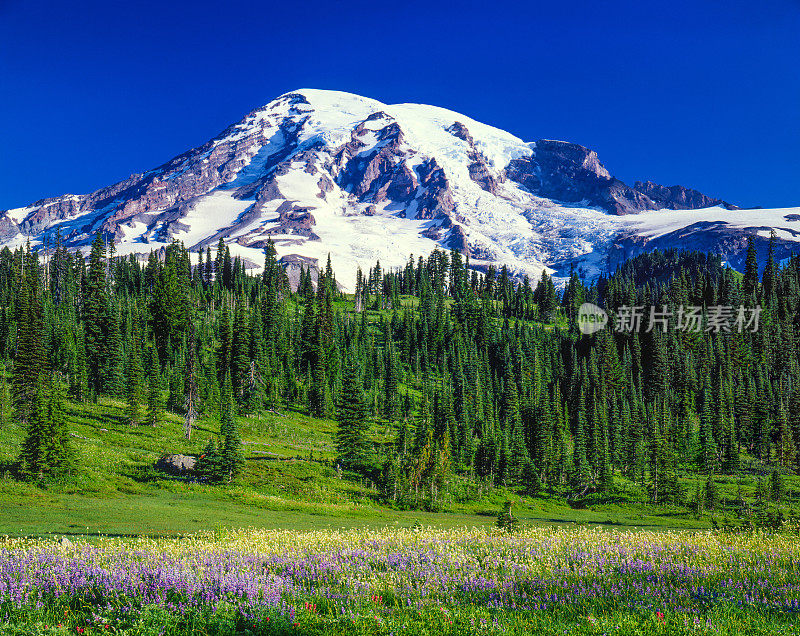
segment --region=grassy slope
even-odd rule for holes
[[[218,526],[301,529],[426,524],[441,526],[489,525],[506,494],[498,493],[480,500],[450,504],[446,513],[399,511],[378,505],[376,490],[370,485],[339,477],[332,465],[334,421],[312,419],[297,413],[267,413],[257,417],[239,419],[248,464],[244,475],[235,486],[213,487],[169,478],[152,467],[164,452],[198,454],[218,425],[214,419],[200,420],[190,442],[184,439],[181,419],[168,413],[159,427],[130,427],[123,423],[123,403],[104,399],[98,405],[68,404],[73,439],[81,458],[81,475],[72,483],[57,484],[44,490],[0,476],[0,534],[19,535],[69,534],[182,534]],[[654,508],[631,503],[623,491],[614,501],[575,511],[558,498],[530,500],[517,498],[516,512],[527,523],[598,523],[626,527],[663,527],[686,528],[707,527],[709,521],[689,516],[684,509]],[[5,428],[0,461],[6,464],[14,459],[22,439],[22,429],[12,423]],[[735,497],[735,484],[721,484],[722,499]],[[789,480],[790,490],[797,487],[795,478]],[[387,429],[373,431],[380,438]],[[752,492],[752,483],[744,492]]]
[[[0,534],[17,535],[74,534],[183,534],[219,526],[300,529],[427,524],[446,527],[490,525],[505,498],[515,499],[514,514],[526,523],[565,524],[582,523],[644,528],[709,528],[709,517],[696,518],[683,508],[656,507],[633,503],[643,497],[632,483],[618,481],[619,493],[603,502],[578,511],[559,498],[528,499],[500,491],[476,501],[450,502],[445,513],[393,510],[379,504],[374,486],[338,477],[333,466],[335,421],[310,418],[297,412],[263,413],[256,417],[238,418],[248,460],[245,474],[232,486],[212,487],[168,477],[152,467],[163,453],[200,454],[210,436],[218,431],[219,422],[212,418],[198,421],[191,441],[184,440],[181,417],[167,413],[159,427],[130,427],[123,423],[123,402],[102,398],[99,405],[68,403],[67,408],[74,443],[80,454],[81,474],[72,482],[43,489],[15,481],[1,470],[15,460],[24,432],[13,422],[2,429],[4,443],[0,447]],[[732,508],[737,498],[737,486],[731,478],[719,477],[720,498]],[[794,500],[800,493],[800,478],[787,478],[787,489]],[[388,439],[390,431],[385,423],[375,425],[373,434],[376,439]],[[367,311],[367,320],[374,324],[390,312]],[[754,496],[755,482],[749,478],[742,491],[746,498]],[[353,311],[352,301],[337,301],[337,310]],[[697,483],[687,477],[684,484],[692,494]],[[403,306],[414,306],[416,298],[402,297]]]

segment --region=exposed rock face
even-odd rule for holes
[[[280,225],[276,232],[280,234],[294,234],[304,236],[310,236],[312,227],[315,223],[314,217],[307,208],[296,207],[288,201],[281,204],[278,210]]]
[[[720,199],[710,197],[696,190],[677,185],[673,186],[664,186],[649,181],[643,182],[637,181],[634,186],[635,190],[647,196],[661,209],[698,209],[721,205],[729,209],[738,209],[737,207]]]
[[[733,205],[684,186],[663,186],[649,181],[636,182],[633,188],[613,177],[599,160],[596,152],[579,145],[561,141],[541,140],[533,144],[533,154],[510,162],[506,172],[509,177],[536,195],[568,203],[583,204],[599,207],[614,214],[631,214],[648,210],[671,209],[697,209],[721,205],[731,209],[737,209]]]
[[[11,240],[20,233],[20,229],[13,220],[5,216],[0,216],[0,243]]]
[[[466,126],[462,122],[456,121],[446,130],[456,137],[466,142],[470,147],[474,148],[474,140]]]
[[[318,197],[324,199],[326,198],[326,194],[334,190],[334,184],[327,176],[322,175],[317,183],[319,190]]]
[[[335,162],[342,167],[337,178],[338,184],[356,196],[358,200],[379,203],[387,201],[408,202],[413,196],[418,185],[417,180],[404,160],[415,154],[406,144],[400,126],[391,117],[382,112],[377,112],[370,116],[353,130],[350,141],[342,146],[335,154]]]
[[[419,166],[417,172],[422,192],[416,198],[417,207],[415,216],[419,219],[436,219],[448,217],[454,211],[455,205],[449,187],[448,180],[443,170],[438,164],[435,159],[431,158]]]
[[[498,182],[502,182],[503,177],[497,178],[493,175],[487,163],[486,157],[476,148],[474,140],[466,126],[460,122],[456,122],[446,130],[452,134],[467,143],[469,147],[467,155],[470,161],[468,168],[470,179],[477,183],[482,189],[496,196]]]
[[[497,181],[493,175],[490,172],[484,160],[479,160],[473,161],[468,168],[470,178],[474,181],[479,184],[482,189],[494,195],[497,194]]]
[[[656,208],[655,204],[646,196],[613,177],[600,162],[596,152],[579,145],[561,141],[541,140],[533,144],[533,155],[511,161],[506,171],[508,178],[517,182],[533,194],[563,202],[600,207],[614,214],[628,214]]]
[[[465,256],[471,256],[466,234],[460,225],[454,225],[450,231],[447,247],[452,250],[458,250]]]
[[[280,258],[278,262],[284,267],[291,287],[296,290],[299,284],[301,271],[306,270],[312,272],[312,278],[316,280],[319,269],[319,261],[314,259],[295,254],[289,254]]]
[[[166,472],[173,475],[184,475],[193,472],[197,459],[191,456],[176,454],[169,454],[159,459],[156,465],[156,469]]]

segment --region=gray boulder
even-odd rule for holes
[[[156,469],[175,475],[183,475],[193,471],[196,463],[196,458],[191,456],[176,454],[169,454],[160,458],[156,464]]]

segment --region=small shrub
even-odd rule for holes
[[[506,501],[503,505],[503,507],[498,515],[496,524],[498,528],[510,533],[513,532],[519,528],[519,521],[512,515],[511,511],[512,501]]]

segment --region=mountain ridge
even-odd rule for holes
[[[736,206],[686,187],[636,181],[632,187],[611,175],[593,150],[575,143],[545,139],[527,143],[510,133],[441,107],[418,104],[390,104],[348,93],[299,88],[253,110],[204,143],[170,159],[159,166],[88,194],[44,198],[23,208],[0,211],[0,242],[12,246],[30,239],[35,246],[53,242],[57,231],[70,249],[86,247],[99,230],[115,243],[118,254],[145,254],[180,239],[194,252],[214,245],[221,237],[231,244],[232,252],[257,267],[267,240],[273,239],[280,258],[315,266],[330,253],[338,270],[369,266],[377,259],[389,267],[402,265],[410,254],[424,255],[437,248],[462,250],[476,268],[506,265],[517,275],[537,276],[544,270],[562,274],[573,267],[588,278],[611,268],[619,255],[651,249],[659,235],[653,212],[669,211],[661,221],[669,226],[680,212],[708,209],[704,220],[718,223],[713,230],[696,225],[691,231],[694,246],[724,246],[734,264],[739,257],[741,241],[719,241],[719,234],[762,236],[764,224],[751,228]],[[800,225],[780,238],[785,252],[800,233]],[[775,228],[777,217],[765,226]]]

